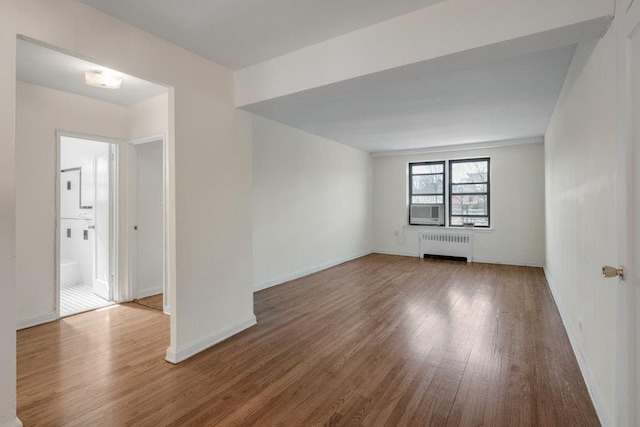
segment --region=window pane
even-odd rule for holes
[[[487,184],[458,184],[456,185],[452,185],[452,194],[465,193],[487,193]]]
[[[420,175],[418,176],[413,176],[413,185],[412,194],[428,194],[443,193],[443,175]]]
[[[482,160],[483,161],[460,162],[455,162],[451,163],[452,177],[452,183],[465,183],[484,182],[488,182],[488,161]]]
[[[413,196],[411,202],[413,204],[444,204],[444,197],[442,196]]]
[[[482,226],[486,227],[490,225],[489,224],[488,217],[477,218],[465,217],[461,217],[451,216],[451,226],[461,226],[465,223],[470,223],[468,222],[474,223],[475,226]]]
[[[444,169],[444,164],[413,164],[412,167],[412,174],[426,174],[443,173]]]
[[[487,195],[474,195],[468,196],[451,196],[451,215],[488,215],[487,202]]]

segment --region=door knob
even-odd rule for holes
[[[88,229],[95,229],[95,225],[90,225],[89,224]]]
[[[618,268],[613,267],[609,266],[603,266],[602,269],[602,273],[603,277],[608,278],[615,277],[619,276],[622,280],[625,280],[625,270],[623,265]]]

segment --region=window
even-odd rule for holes
[[[411,200],[413,204],[444,204],[444,178],[445,162],[424,162],[422,163],[415,163],[411,164],[411,184],[410,188],[411,194]]]
[[[410,206],[409,223],[415,225],[444,225],[445,182],[445,161],[431,162],[412,163],[409,165],[410,183],[409,187],[410,197]]]
[[[449,226],[461,226],[465,223],[472,223],[476,226],[489,227],[489,158],[484,159],[455,160],[449,161],[450,177],[449,205],[450,209]]]
[[[434,225],[445,226],[445,208],[448,212],[448,225],[453,227],[462,226],[467,223],[472,223],[477,227],[490,227],[490,158],[485,158],[412,163],[409,164],[409,225]],[[446,198],[445,187],[449,192]]]

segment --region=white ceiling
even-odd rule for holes
[[[544,135],[577,46],[567,45],[549,50],[498,56],[464,52],[343,81],[245,106],[245,110],[369,152],[396,151],[488,141],[498,141],[537,137]],[[168,0],[80,0],[90,5],[232,69],[239,69],[404,14],[433,5],[445,0],[187,0],[179,2]],[[82,72],[88,67],[87,62],[20,41],[18,48],[18,79],[124,104],[133,103],[132,99],[108,100],[118,92],[85,87],[82,83]],[[126,77],[122,88],[137,88],[139,82],[142,96],[149,97],[150,92],[136,79]]]
[[[254,113],[369,152],[413,149],[488,141],[498,141],[542,136],[545,132],[576,48],[572,45],[499,60],[461,60],[454,55],[398,68],[257,103],[242,108]]]
[[[167,91],[165,87],[122,73],[123,79],[121,88],[116,90],[91,87],[84,84],[84,72],[91,70],[106,70],[107,68],[43,46],[18,38],[17,45],[17,79],[21,81],[94,98],[124,106],[128,106],[161,94]]]
[[[411,12],[430,6],[444,0],[218,0],[81,0],[87,4],[229,68],[236,70]]]

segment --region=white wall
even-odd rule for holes
[[[162,94],[128,107],[128,140],[133,140],[155,136],[166,136],[169,131],[169,94]]]
[[[546,200],[546,274],[587,381],[603,424],[614,423],[615,399],[615,365],[617,298],[614,283],[601,277],[600,268],[604,265],[617,265],[617,258],[616,165],[616,47],[615,24],[597,45],[584,67],[575,59],[545,136]]]
[[[168,172],[170,260],[169,283],[172,309],[169,360],[179,361],[254,323],[252,304],[252,256],[251,209],[251,169],[251,132],[249,115],[234,108],[234,77],[231,71],[74,0],[5,0],[0,17],[0,108],[0,145],[2,172],[0,200],[2,249],[0,265],[3,269],[3,288],[8,289],[0,300],[0,311],[3,324],[0,334],[3,343],[0,350],[0,425],[13,421],[15,412],[15,324],[14,238],[15,186],[13,153],[15,148],[15,67],[16,35],[22,34],[138,77],[170,86],[169,129],[167,141],[170,157]],[[236,173],[243,167],[247,168],[243,174]]]
[[[544,173],[543,144],[535,143],[495,148],[462,151],[436,152],[403,156],[375,157],[374,162],[374,252],[418,256],[418,227],[405,227],[408,223],[408,163],[421,161],[444,160],[483,157],[490,157],[491,181],[491,230],[475,230],[474,249],[474,260],[478,262],[500,263],[522,265],[542,265],[544,260]],[[403,226],[405,244],[402,237]],[[401,235],[395,236],[397,230]]]
[[[118,139],[126,140],[127,118],[127,108],[117,105],[18,81],[16,104],[16,255],[17,319],[19,328],[54,319],[55,315],[55,229],[56,143],[56,130],[60,129]]]
[[[371,245],[372,161],[367,153],[290,127],[258,116],[253,116],[253,196],[254,288],[260,289],[283,282],[370,252]],[[238,175],[244,174],[251,165],[246,165],[238,171]]]
[[[5,64],[5,58],[15,58],[16,46],[14,36],[7,37],[4,31],[0,30],[0,50],[2,57],[0,64],[0,99],[0,178],[0,270],[2,274],[0,281],[0,335],[0,392],[0,426],[9,426],[17,424],[16,411],[16,330],[15,326],[16,312],[16,267],[15,263],[16,249],[16,220],[15,131],[15,105],[16,93],[15,86],[9,83],[15,80],[15,61],[10,60]],[[5,13],[3,4],[3,13],[0,13],[0,29],[6,28],[10,25],[11,13]]]

